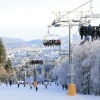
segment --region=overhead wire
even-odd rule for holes
[[[67,14],[63,15],[60,17],[55,20],[57,20],[64,17],[65,16],[77,10],[87,4],[91,2],[91,0],[89,0],[89,1],[76,8],[71,11],[70,10]]]

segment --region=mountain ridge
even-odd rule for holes
[[[15,47],[25,46],[38,45],[39,46],[43,44],[43,40],[41,39],[36,39],[28,41],[23,40],[18,38],[12,38],[2,37],[3,42],[6,48]],[[65,37],[63,37],[61,38],[62,44],[67,42],[68,44],[69,40],[69,36]],[[80,37],[78,36],[73,36],[74,43],[77,43],[75,42],[79,41]]]

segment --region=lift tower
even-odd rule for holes
[[[61,11],[60,13],[59,11],[57,15],[57,12],[52,12],[56,14],[56,16],[57,18],[53,21],[51,26],[58,27],[64,26],[68,26],[69,28],[69,61],[70,69],[69,73],[70,79],[70,83],[68,87],[68,95],[72,96],[76,95],[76,89],[74,80],[75,75],[73,63],[73,39],[71,31],[71,28],[74,26],[80,26],[82,24],[87,24],[87,26],[90,22],[90,20],[88,19],[93,18],[100,18],[100,14],[94,14],[92,11],[93,6],[92,8],[92,1],[94,0],[89,0],[89,1],[78,7],[71,11],[65,11],[68,13],[64,14],[61,15]],[[77,11],[79,12],[75,11],[82,7],[86,5],[87,4],[90,3],[90,11]],[[77,19],[71,17],[74,15],[78,16],[77,17]],[[74,14],[74,12],[77,13],[79,14]],[[64,19],[65,16],[67,19]],[[73,14],[72,16],[70,15]],[[58,18],[57,16],[58,15]]]

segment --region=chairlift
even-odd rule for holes
[[[48,35],[44,36],[43,41],[43,45],[46,47],[56,46],[60,46],[61,44],[61,39],[58,35],[52,34],[46,34]]]
[[[86,37],[91,36],[92,41],[96,39],[100,38],[100,25],[98,26],[90,26],[92,25],[84,26],[86,25],[82,26],[84,25],[80,26],[79,33],[81,37],[82,40],[84,35],[85,39]]]
[[[43,64],[43,60],[31,60],[30,63],[30,65],[41,64]]]
[[[92,41],[99,38],[100,40],[100,25],[98,26],[91,26],[91,25],[86,26],[86,22],[84,26],[83,23],[80,27],[79,33],[81,37],[82,40],[84,35],[85,36],[85,40],[87,36],[91,36]],[[87,18],[85,19],[89,18],[90,19],[90,18],[97,19],[95,18],[100,18],[100,14],[95,14],[93,11],[93,4],[92,0],[90,2],[90,10],[91,14],[86,15],[82,18]],[[90,20],[89,19],[88,22],[90,25]]]

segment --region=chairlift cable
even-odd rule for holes
[[[48,26],[48,30],[47,34],[50,34],[51,25]]]

